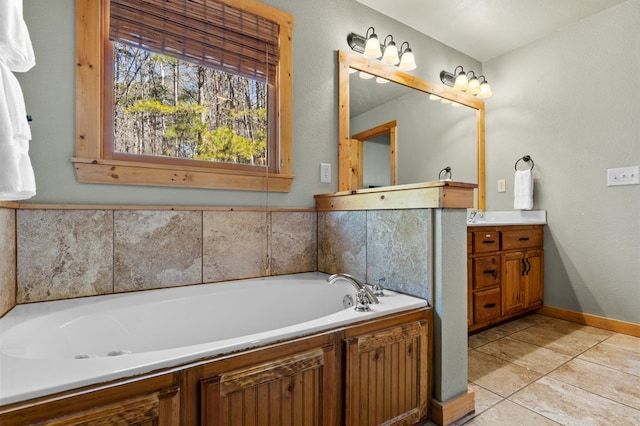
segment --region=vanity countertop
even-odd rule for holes
[[[546,210],[515,210],[511,211],[492,211],[478,212],[476,213],[470,212],[467,221],[467,226],[487,226],[510,225],[523,225],[546,224]]]

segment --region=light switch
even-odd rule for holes
[[[329,163],[320,163],[320,182],[323,183],[331,183],[331,164]]]
[[[499,193],[503,193],[506,192],[506,183],[505,179],[502,179],[498,180],[498,191]]]

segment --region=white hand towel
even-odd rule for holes
[[[514,209],[527,210],[531,210],[533,207],[533,190],[534,186],[533,182],[533,178],[531,170],[527,170],[523,171],[515,171],[514,194]]]
[[[35,66],[35,58],[31,42],[26,24],[23,18],[23,5],[22,0],[0,0],[0,62],[3,62],[11,71],[24,72]]]
[[[35,65],[35,58],[27,27],[23,17],[23,5],[22,0],[0,0],[0,200],[21,200],[29,198],[35,195],[35,184],[34,173],[28,153],[31,133],[27,119],[23,95],[18,81],[11,71],[25,72]]]
[[[33,197],[36,189],[33,169],[28,154],[31,132],[27,121],[24,100],[19,83],[14,75],[4,64],[0,63],[0,200],[22,200]]]

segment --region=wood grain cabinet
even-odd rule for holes
[[[513,225],[511,226],[481,226],[468,228],[468,295],[469,299],[468,318],[469,331],[474,331],[542,307],[544,286],[543,279],[543,225]]]
[[[325,387],[325,356],[333,356],[333,348],[325,350],[319,349],[283,357],[256,365],[227,372],[201,381],[202,425],[226,425],[233,426],[266,424],[275,425],[316,425],[331,424],[331,415],[324,410],[334,405],[329,402],[325,404],[324,398],[331,398],[332,393]],[[327,422],[322,421],[327,416]]]
[[[171,373],[146,379],[119,384],[88,392],[71,392],[51,398],[47,397],[0,410],[0,424],[4,426],[16,425],[40,425],[53,426],[96,425],[141,426],[180,426],[180,390],[177,377]]]
[[[354,426],[375,425],[407,425],[416,424],[427,415],[427,405],[429,398],[429,378],[428,374],[429,356],[429,335],[426,321],[417,321],[412,323],[360,335],[346,340],[346,364],[345,387],[346,391],[345,424]]]

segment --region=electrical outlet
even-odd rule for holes
[[[628,167],[607,169],[607,185],[612,186],[631,185],[640,184],[640,166],[632,166]]]
[[[498,189],[497,189],[499,193],[503,193],[506,192],[506,181],[505,179],[501,179],[499,180],[498,181]]]
[[[329,163],[320,163],[320,182],[323,183],[331,183],[331,164]]]

